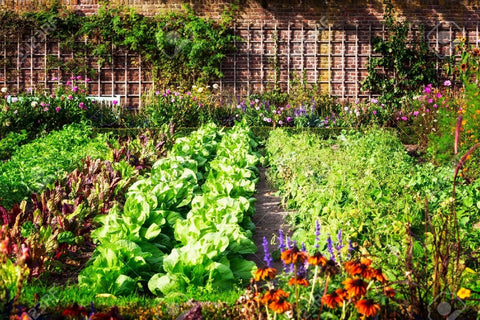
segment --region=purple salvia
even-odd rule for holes
[[[342,230],[340,229],[337,235],[338,244],[336,246],[337,253],[341,264],[342,261],[341,254],[341,250],[344,246],[342,242]]]
[[[316,221],[316,225],[315,236],[315,247],[318,251],[319,247],[319,243],[320,229],[321,228],[319,223],[317,219]]]
[[[352,254],[354,250],[354,249],[352,245],[352,241],[353,240],[349,239],[348,244],[348,253],[349,251],[348,256],[350,260],[352,255]]]
[[[327,246],[328,250],[331,255],[330,259],[333,261],[337,261],[335,259],[335,254],[334,249],[333,242],[330,235],[329,235],[327,239]]]
[[[263,240],[264,256],[264,260],[266,263],[267,267],[271,268],[272,267],[271,263],[273,260],[270,255],[268,247],[268,242],[265,236],[264,235]]]
[[[280,228],[279,230],[279,248],[281,253],[283,253],[284,252],[286,247],[285,244],[285,240],[283,232]],[[287,267],[286,263],[282,260],[283,267],[285,272],[287,272]]]
[[[279,247],[281,254],[284,250],[285,252],[285,244],[283,231],[280,228],[279,230]]]
[[[287,243],[287,248],[290,249],[291,249],[291,240],[288,236],[287,238],[287,242],[286,245]]]

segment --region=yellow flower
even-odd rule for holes
[[[465,299],[470,297],[471,295],[471,290],[469,289],[464,288],[460,288],[457,293],[457,296],[461,299]]]

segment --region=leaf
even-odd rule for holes
[[[230,260],[230,267],[232,271],[235,278],[240,279],[248,280],[252,278],[253,276],[254,270],[256,269],[256,265],[253,261],[249,261],[242,258],[233,258],[231,259]]]

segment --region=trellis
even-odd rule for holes
[[[369,93],[360,91],[360,84],[366,75],[366,63],[372,55],[370,43],[372,37],[377,35],[382,36],[385,32],[382,25],[365,24],[355,25],[328,26],[316,21],[300,21],[281,22],[270,20],[266,21],[248,21],[234,25],[234,32],[243,38],[243,41],[236,41],[235,45],[238,49],[227,57],[222,66],[225,77],[219,81],[222,90],[239,97],[255,92],[262,92],[277,87],[288,92],[292,90],[295,79],[302,79],[309,84],[317,84],[322,90],[342,99],[357,99],[370,97]],[[47,62],[50,55],[64,62],[74,58],[73,52],[64,52],[57,42],[51,41],[32,35],[28,40],[3,39],[1,48],[3,65],[0,69],[0,83],[13,89],[20,90],[37,85],[50,89],[59,81],[51,81],[52,76],[64,79],[71,75],[63,75],[59,67],[52,69]],[[121,95],[128,107],[141,107],[141,98],[152,86],[149,68],[143,64],[140,55],[130,52],[117,52],[112,49],[112,62],[100,66],[92,62],[90,66],[98,72],[96,78],[88,84],[92,94],[103,96]],[[440,53],[452,54],[453,40],[460,35],[466,36],[471,42],[476,43],[479,38],[478,23],[468,30],[454,25],[440,26],[434,29],[427,27],[430,45]],[[440,66],[441,56],[436,64]]]

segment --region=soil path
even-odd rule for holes
[[[258,249],[257,253],[247,257],[247,259],[255,262],[259,268],[265,266],[263,244],[263,237],[265,237],[269,243],[270,253],[274,250],[278,249],[278,233],[281,228],[285,235],[289,235],[289,230],[288,226],[285,222],[285,218],[288,213],[281,207],[281,197],[275,196],[272,189],[266,180],[265,169],[264,167],[260,167],[260,177],[257,186],[257,192],[255,197],[257,201],[255,205],[256,212],[252,219],[256,227],[255,233],[253,235],[253,240]],[[281,261],[274,261],[272,264],[274,268],[280,271],[282,267]],[[272,245],[272,239],[276,240]]]

